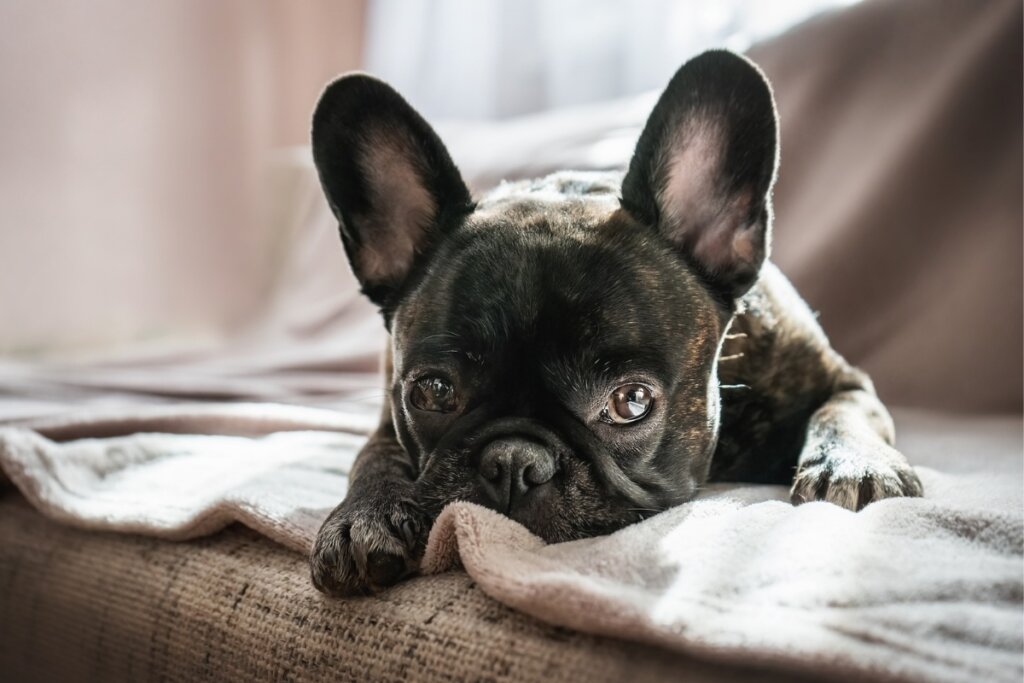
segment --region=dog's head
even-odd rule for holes
[[[771,214],[769,197],[777,162],[777,124],[771,91],[760,71],[744,58],[717,50],[691,60],[677,72],[651,114],[625,176],[563,173],[534,182],[504,185],[475,203],[442,143],[427,123],[389,86],[364,74],[342,77],[327,88],[313,116],[313,153],[327,199],[338,220],[346,253],[366,295],[380,307],[391,335],[394,368],[390,399],[395,432],[418,468],[417,494],[432,515],[452,499],[474,501],[504,512],[550,542],[604,533],[691,498],[707,474],[718,434],[719,392],[716,368],[721,341],[738,299],[755,281],[769,245]]]

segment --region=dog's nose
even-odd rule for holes
[[[484,490],[498,510],[507,512],[524,498],[530,490],[552,480],[556,469],[554,459],[545,446],[523,439],[506,438],[493,440],[482,451],[479,469],[481,483]]]

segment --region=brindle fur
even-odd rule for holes
[[[314,133],[314,151],[328,197],[341,222],[347,250],[368,296],[380,305],[391,336],[385,375],[387,395],[380,426],[356,459],[345,500],[326,519],[311,557],[312,580],[324,593],[349,594],[378,590],[415,571],[430,524],[446,503],[459,499],[489,505],[476,473],[482,448],[494,438],[515,438],[543,444],[556,464],[556,476],[504,512],[550,542],[606,533],[688,500],[709,480],[791,483],[793,501],[826,500],[854,510],[882,497],[921,494],[920,482],[893,444],[892,422],[865,375],[848,365],[829,345],[814,316],[778,269],[765,260],[770,228],[769,194],[775,157],[733,168],[724,207],[739,207],[761,232],[751,244],[762,251],[755,262],[732,262],[727,268],[709,268],[688,236],[658,228],[658,174],[664,171],[665,112],[678,113],[678,104],[657,107],[638,148],[625,183],[615,174],[561,173],[536,181],[504,185],[469,207],[437,138],[422,138],[412,170],[424,177],[433,214],[416,228],[422,235],[413,264],[399,273],[380,272],[387,262],[374,258],[374,275],[359,271],[359,255],[375,200],[372,177],[359,178],[359,118],[347,110],[329,120],[344,119],[355,133],[346,140],[355,166],[336,161],[338,139]],[[597,416],[610,387],[640,379],[655,387],[655,407],[646,419],[623,428],[602,423]],[[457,385],[465,405],[455,414],[422,413],[407,401],[414,379],[441,372]],[[362,99],[378,97],[389,107],[382,120],[393,128],[415,113],[382,84],[350,81],[342,87],[362,87]],[[745,79],[750,66],[718,54],[700,67],[717,77],[720,66]],[[711,108],[727,121],[751,114]],[[706,92],[697,112],[717,103]],[[408,126],[426,136],[418,118]],[[402,146],[418,138],[402,133]]]

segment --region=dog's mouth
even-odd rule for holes
[[[491,509],[519,523],[547,542],[559,542],[607,534],[656,514],[666,508],[662,482],[654,474],[638,479],[607,450],[589,440],[572,442],[587,449],[580,452],[551,427],[527,418],[500,418],[485,423],[477,422],[473,429],[452,433],[425,456],[416,482],[418,499],[425,513],[434,518],[447,504],[457,501],[471,502]]]
[[[425,473],[417,482],[417,497],[425,514],[433,520],[447,504],[460,501],[474,503],[493,510],[520,524],[547,543],[557,543],[609,534],[660,512],[661,508],[647,507],[635,502],[626,501],[601,489],[594,480],[582,483],[575,478],[579,473],[571,472],[573,460],[555,457],[554,473],[547,481],[539,482],[547,473],[536,475],[532,486],[527,490],[517,490],[518,484],[495,470],[488,472],[493,480],[480,480],[484,475],[466,468],[435,469]],[[586,467],[585,463],[579,462],[578,467]]]

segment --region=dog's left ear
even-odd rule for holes
[[[776,176],[778,139],[775,105],[769,84],[758,68],[743,57],[727,51],[716,50],[703,53],[680,68],[657,103],[639,139],[622,188],[622,206],[638,220],[654,226],[671,241],[718,295],[737,298],[752,286],[768,253],[771,225],[770,192]]]

